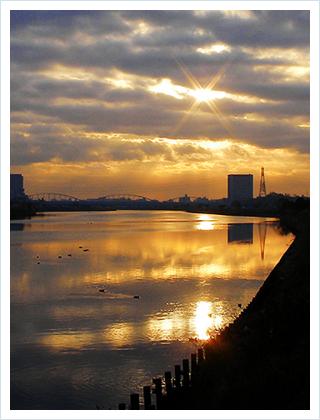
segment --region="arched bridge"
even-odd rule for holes
[[[48,202],[53,201],[72,201],[70,202],[86,201],[86,199],[80,199],[74,196],[69,195],[55,192],[43,192],[40,193],[28,195],[29,199],[35,201],[44,201]],[[117,194],[110,194],[96,198],[88,199],[88,201],[109,201],[146,201],[150,202],[159,200],[153,199],[148,197],[135,194],[123,193],[119,193]],[[201,200],[201,197],[189,196],[182,197],[175,197],[164,201],[176,202],[177,203],[183,201],[184,199],[193,201],[196,200]]]
[[[29,199],[33,200],[34,201],[40,201],[38,200],[45,201],[80,201],[80,199],[76,197],[64,194],[52,192],[43,192],[45,193],[40,193],[28,195]]]
[[[28,195],[29,199],[35,201],[40,201],[38,200],[45,201],[85,201],[85,199],[80,199],[74,196],[69,195],[55,192],[43,192],[40,193]],[[156,201],[148,197],[135,194],[122,193],[118,194],[111,194],[100,197],[93,199],[88,200],[97,200],[101,201],[105,200],[116,201],[126,201],[124,200],[133,201],[137,201],[141,200],[146,201]]]
[[[136,200],[134,201],[140,200],[149,201],[153,201],[155,200],[147,197],[134,194],[129,194],[123,193],[121,194],[111,194],[97,198],[97,200],[112,200],[116,201],[123,200]]]

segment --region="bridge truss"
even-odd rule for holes
[[[54,201],[70,201],[74,202],[76,201],[80,201],[80,199],[76,197],[64,194],[52,192],[43,192],[45,193],[40,193],[28,195],[29,199],[35,201],[47,201],[45,202]]]
[[[119,194],[111,194],[101,197],[100,197],[96,200],[101,200],[120,201],[137,201],[141,200],[146,201],[156,201],[152,199],[147,197],[134,194],[131,194],[121,193]]]

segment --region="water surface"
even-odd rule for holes
[[[43,217],[11,222],[11,337],[12,409],[79,409],[116,408],[120,401],[128,402],[129,393],[137,391],[154,376],[162,374],[186,357],[204,340],[232,321],[239,313],[239,302],[243,307],[248,304],[292,240],[292,235],[281,236],[273,219],[200,214],[168,211],[119,211],[111,212],[46,213]]]

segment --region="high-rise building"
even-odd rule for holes
[[[230,204],[235,201],[237,201],[241,203],[248,200],[253,199],[253,174],[229,174],[228,177],[228,200]]]
[[[26,197],[24,190],[23,183],[23,176],[20,174],[10,174],[10,199],[13,200],[25,199]]]

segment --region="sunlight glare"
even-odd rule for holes
[[[196,330],[197,338],[204,340],[210,339],[209,330],[212,325],[212,320],[210,316],[211,314],[212,307],[212,303],[211,302],[203,301],[199,301],[196,305],[196,311],[194,321]]]
[[[174,85],[170,79],[162,79],[159,83],[153,86],[149,87],[149,91],[155,93],[159,93],[174,97],[175,98],[180,100],[184,98],[182,97],[187,93],[188,89],[178,85]]]
[[[205,47],[199,47],[196,51],[202,54],[204,54],[211,55],[209,54],[215,53],[219,54],[223,52],[230,52],[231,48],[227,45],[223,44],[212,44],[212,45]]]
[[[214,318],[213,324],[214,324],[215,329],[220,329],[222,327],[223,321],[223,317],[220,315],[216,315]]]
[[[197,223],[196,228],[198,230],[213,230],[214,228],[214,222],[209,215],[205,214],[202,214],[198,216],[198,219],[199,223]]]
[[[213,100],[219,99],[223,99],[226,95],[225,92],[221,91],[216,91],[208,89],[196,89],[194,90],[190,90],[190,95],[194,97],[195,98],[197,102],[207,102]]]

